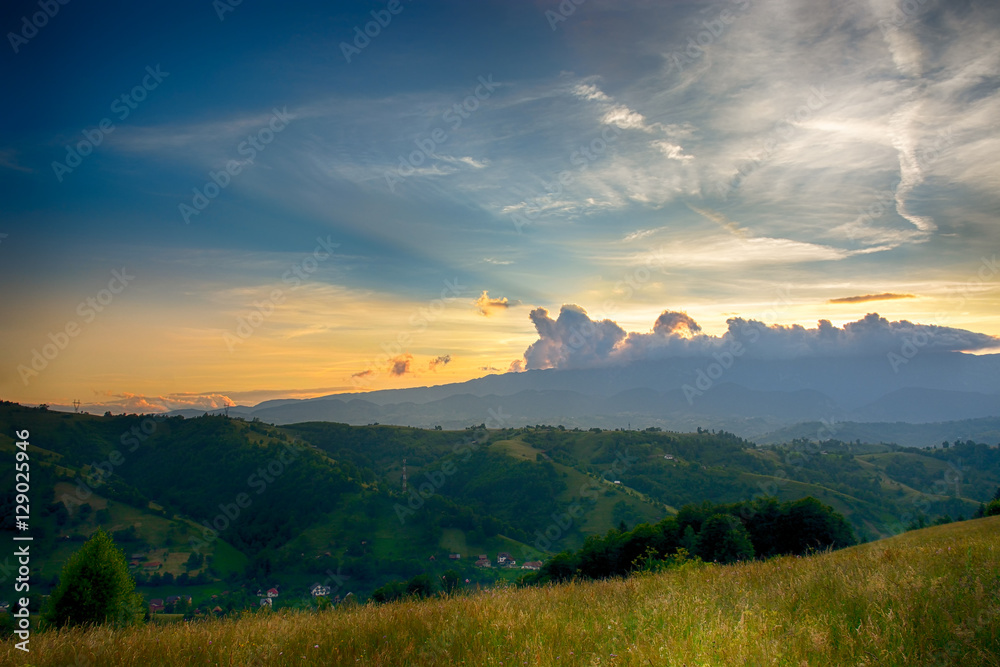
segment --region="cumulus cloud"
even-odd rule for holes
[[[520,305],[520,301],[509,301],[506,297],[494,298],[489,298],[488,291],[484,290],[474,303],[477,308],[482,315],[487,316],[491,315],[495,310],[505,310],[513,306]]]
[[[522,372],[525,370],[524,363],[523,359],[516,359],[510,363],[509,367],[507,372]]]
[[[126,392],[119,394],[105,392],[100,395],[105,398],[82,404],[80,409],[85,412],[99,414],[108,411],[115,413],[134,413],[141,414],[162,413],[180,409],[216,410],[236,405],[234,401],[224,394],[216,393],[179,393],[151,396]],[[57,406],[64,409],[72,409],[68,406]]]
[[[956,328],[914,323],[904,320],[891,322],[874,313],[838,328],[827,320],[820,320],[815,328],[806,328],[800,325],[768,325],[762,321],[733,318],[727,320],[728,330],[721,336],[706,335],[698,323],[683,312],[665,311],[658,317],[650,333],[627,332],[611,320],[592,321],[584,309],[575,305],[564,305],[555,321],[543,307],[532,310],[530,317],[540,337],[524,352],[524,367],[528,369],[556,368],[560,369],[587,368],[680,357],[700,357],[727,350],[740,343],[746,358],[769,359],[882,355],[898,349],[908,340],[927,351],[976,351],[1000,348],[1000,338]]]
[[[701,333],[702,329],[698,323],[685,313],[681,312],[665,311],[657,318],[654,324],[653,330],[655,334],[670,336],[675,334],[690,337]]]
[[[592,321],[584,309],[576,305],[569,304],[562,307],[557,319],[553,320],[545,308],[536,308],[528,315],[539,335],[539,340],[528,347],[524,354],[527,369],[556,368],[576,368],[600,365],[609,359],[618,343],[626,337],[626,331],[610,320]]]
[[[451,355],[443,355],[435,358],[430,361],[429,366],[429,370],[436,370],[437,366],[442,365],[447,365],[451,360]]]
[[[404,354],[391,359],[389,365],[389,372],[395,376],[402,376],[409,372],[412,360],[412,355],[408,354]]]
[[[861,303],[874,301],[904,299],[916,297],[911,294],[885,293],[862,295],[830,299],[827,303],[831,304],[842,304]]]

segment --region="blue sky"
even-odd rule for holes
[[[646,333],[663,310],[688,312],[709,334],[721,335],[732,317],[765,319],[769,324],[814,326],[822,318],[841,326],[876,311],[887,317],[1000,335],[995,257],[999,242],[1000,7],[990,2],[826,2],[743,0],[732,2],[363,2],[279,4],[246,0],[235,7],[218,2],[65,4],[42,21],[38,2],[12,2],[0,9],[0,73],[7,92],[0,138],[0,278],[6,287],[0,391],[17,400],[149,408],[441,383],[508,369],[539,336],[529,312],[574,304],[633,332]],[[123,266],[137,276],[88,322],[77,305],[101,291]],[[82,330],[26,376],[34,354],[74,320]],[[66,152],[101,141],[69,171]],[[226,186],[201,201],[213,173]],[[285,280],[297,265],[303,279]]]

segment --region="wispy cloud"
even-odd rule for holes
[[[621,240],[626,243],[642,239],[652,235],[656,233],[657,229],[646,229],[644,230],[638,230],[634,232],[630,233]]]
[[[885,293],[874,294],[835,298],[828,301],[829,304],[846,304],[863,303],[867,302],[916,298],[911,294]]]

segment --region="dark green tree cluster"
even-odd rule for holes
[[[974,516],[977,518],[1000,515],[1000,488],[999,486],[990,502],[981,504]]]
[[[767,497],[747,502],[719,505],[708,503],[684,506],[676,516],[667,518],[654,525],[643,523],[630,530],[612,530],[603,536],[591,536],[577,552],[563,551],[548,561],[537,574],[525,580],[529,583],[542,583],[580,577],[597,579],[624,575],[649,567],[650,563],[670,558],[680,549],[707,562],[727,563],[786,554],[805,554],[815,550],[843,548],[857,543],[853,531],[842,515],[811,497],[792,502],[781,503],[775,498]]]
[[[384,603],[409,598],[423,599],[432,596],[436,590],[435,582],[428,574],[417,574],[407,582],[399,581],[392,581],[373,591],[371,598],[374,602]]]

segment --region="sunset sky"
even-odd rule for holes
[[[656,2],[651,0],[304,2],[67,3],[45,17],[36,2],[7,2],[0,11],[0,78],[5,93],[0,138],[0,278],[4,287],[0,339],[0,398],[66,406],[78,398],[88,410],[149,411],[461,381],[525,366],[524,353],[540,337],[530,312],[573,304],[630,332],[648,333],[664,310],[686,312],[709,335],[722,335],[731,317],[815,328],[821,318],[839,327],[876,312],[887,318],[1000,336],[1000,4],[989,0]]]

